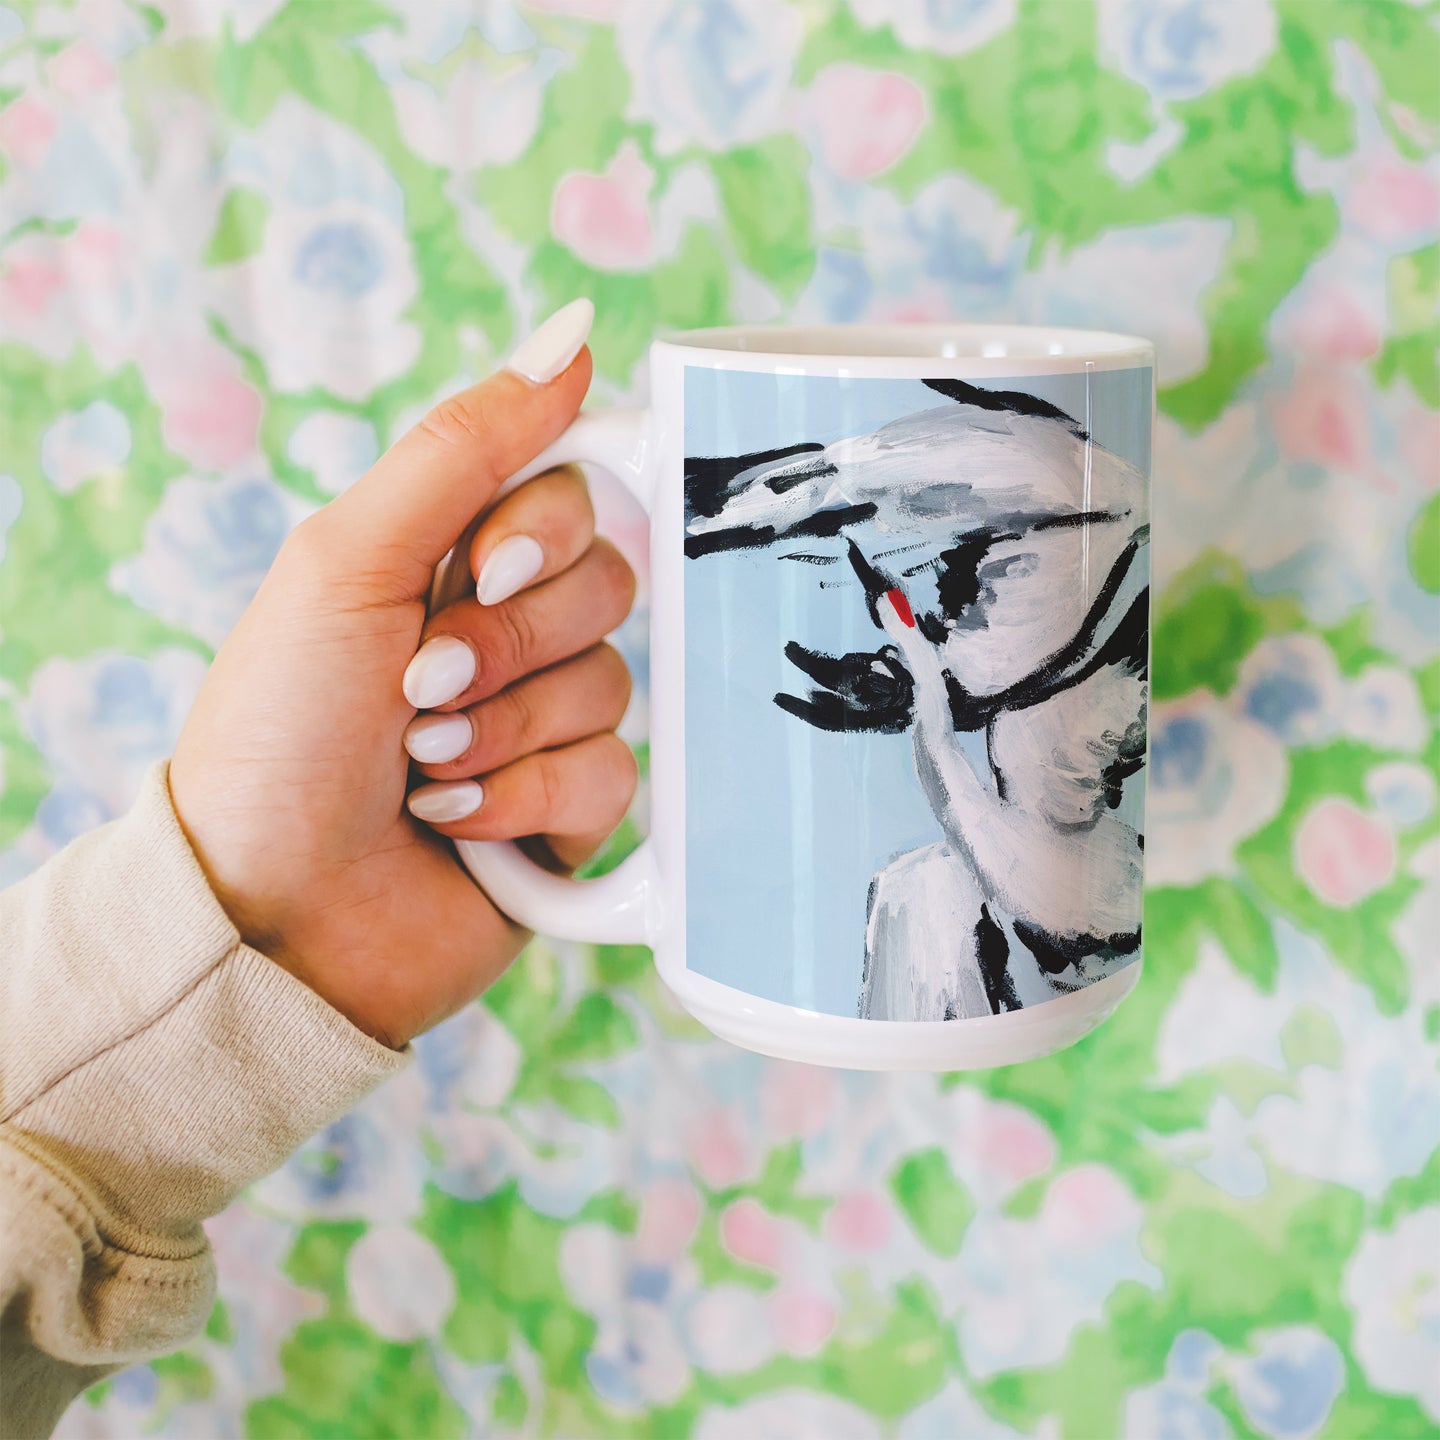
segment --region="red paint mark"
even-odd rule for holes
[[[901,620],[908,628],[915,628],[915,622],[911,608],[907,599],[902,591],[898,588],[891,588],[887,593],[887,597]]]

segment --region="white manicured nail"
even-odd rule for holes
[[[429,823],[448,823],[460,820],[474,813],[482,803],[483,791],[480,785],[473,781],[432,784],[418,788],[409,795],[407,805],[413,816]]]
[[[468,644],[454,637],[443,636],[430,639],[422,645],[407,667],[401,684],[405,698],[418,710],[446,703],[460,694],[473,682],[476,672],[475,656]]]
[[[506,367],[535,384],[544,384],[560,374],[570,365],[588,337],[594,319],[594,305],[589,299],[583,298],[570,302],[549,317],[514,351]]]
[[[531,537],[521,534],[508,537],[496,546],[481,569],[477,584],[477,598],[482,605],[494,605],[508,598],[530,582],[541,570],[544,557],[540,545]]]
[[[473,730],[469,719],[465,714],[424,715],[411,722],[404,734],[404,746],[409,755],[420,764],[443,764],[458,759],[473,743]]]

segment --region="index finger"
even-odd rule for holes
[[[584,344],[594,315],[591,302],[582,298],[556,312],[517,349],[506,368],[489,379],[440,403],[388,450],[364,477],[327,507],[342,544],[349,546],[358,565],[383,555],[387,569],[398,571],[417,596],[424,593],[435,567],[502,483],[552,443],[574,419],[589,383],[593,366]]]

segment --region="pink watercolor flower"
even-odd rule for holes
[[[715,1109],[699,1119],[692,1134],[689,1149],[691,1162],[704,1183],[713,1189],[723,1189],[741,1182],[753,1171],[753,1158],[751,1148],[746,1142],[734,1115],[727,1110]]]
[[[843,181],[868,181],[893,166],[912,145],[927,119],[927,99],[919,86],[903,75],[842,62],[828,66],[816,77],[809,99],[817,130],[820,151],[828,167]]]
[[[781,1347],[791,1354],[804,1357],[818,1353],[834,1330],[838,1316],[836,1306],[821,1295],[806,1291],[783,1289],[773,1295],[771,1303],[772,1321],[776,1337]]]
[[[1369,455],[1370,441],[1364,396],[1353,377],[1338,369],[1311,367],[1300,372],[1290,393],[1272,404],[1272,419],[1284,453],[1292,459],[1309,460],[1340,470],[1359,471],[1365,467]]]
[[[1101,1164],[1087,1164],[1073,1168],[1057,1178],[1046,1193],[1040,1216],[1041,1225],[1052,1241],[1062,1246],[1074,1245],[1092,1250],[1133,1225],[1140,1213],[1134,1195],[1111,1170]]]
[[[0,268],[0,323],[8,329],[19,329],[22,322],[39,320],[43,317],[52,299],[65,289],[64,271],[57,265],[37,257],[12,254],[7,264]]]
[[[260,394],[240,376],[238,360],[223,348],[205,340],[186,345],[171,345],[163,357],[150,356],[142,366],[153,395],[162,410],[162,432],[167,445],[198,468],[225,468],[246,459],[256,448],[262,405]]]
[[[110,86],[115,81],[115,69],[108,59],[91,44],[82,41],[68,47],[53,58],[49,67],[49,78],[55,90],[73,100],[82,100]]]
[[[953,307],[943,293],[938,290],[927,296],[923,286],[918,293],[899,299],[885,298],[867,308],[864,319],[878,323],[930,323],[956,318]]]
[[[635,1247],[636,1257],[645,1264],[670,1264],[679,1258],[688,1247],[697,1227],[701,1210],[700,1197],[688,1181],[679,1178],[658,1181],[648,1187],[641,1200]]]
[[[887,1242],[891,1227],[891,1209],[882,1198],[868,1191],[855,1190],[838,1197],[827,1213],[825,1223],[827,1237],[833,1245],[852,1250],[877,1250]]]
[[[720,1217],[720,1235],[723,1244],[736,1258],[748,1264],[773,1270],[779,1269],[784,1247],[782,1224],[755,1200],[746,1198],[729,1205]]]
[[[57,120],[52,110],[37,98],[23,94],[0,112],[0,150],[21,168],[34,168],[42,162],[57,128]]]
[[[1359,177],[1351,188],[1347,209],[1364,232],[1384,244],[1400,244],[1432,230],[1440,223],[1440,187],[1424,167],[1394,160],[1372,163],[1362,160]]]
[[[1289,339],[1300,353],[1342,363],[1363,361],[1375,355],[1380,348],[1382,318],[1368,312],[1355,295],[1337,287],[1325,287],[1309,292],[1289,328]]]
[[[821,1132],[828,1118],[834,1101],[836,1086],[834,1072],[827,1068],[773,1060],[767,1068],[762,1095],[762,1112],[767,1133],[777,1139],[806,1138]]]
[[[643,269],[654,257],[654,238],[647,204],[654,172],[645,164],[634,141],[626,141],[603,174],[573,172],[563,177],[555,189],[550,222],[553,234],[589,266],[598,270],[629,271]]]
[[[1045,1172],[1054,1163],[1056,1151],[1054,1139],[1049,1130],[1037,1117],[1020,1107],[1008,1104],[998,1104],[984,1111],[978,1138],[979,1157],[988,1168],[1003,1176],[1014,1186]]]
[[[127,258],[126,234],[118,227],[102,220],[83,220],[70,237],[62,252],[68,277],[78,286],[83,288],[119,290],[126,278]]]
[[[1319,899],[1336,908],[1349,908],[1377,891],[1395,876],[1396,850],[1393,836],[1383,823],[1360,809],[1348,800],[1333,796],[1317,803],[1302,820],[1295,841],[1295,863],[1298,873]]]

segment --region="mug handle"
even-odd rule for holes
[[[461,862],[499,910],[517,923],[560,939],[619,944],[652,944],[660,926],[659,877],[651,841],[648,837],[618,868],[596,879],[577,880],[553,874],[529,858],[514,842],[453,841]],[[651,514],[656,476],[646,411],[601,411],[583,412],[558,439],[502,486],[496,498],[546,470],[570,463],[590,463],[608,470]],[[468,559],[473,526],[438,567],[430,603],[431,613],[474,592]]]

